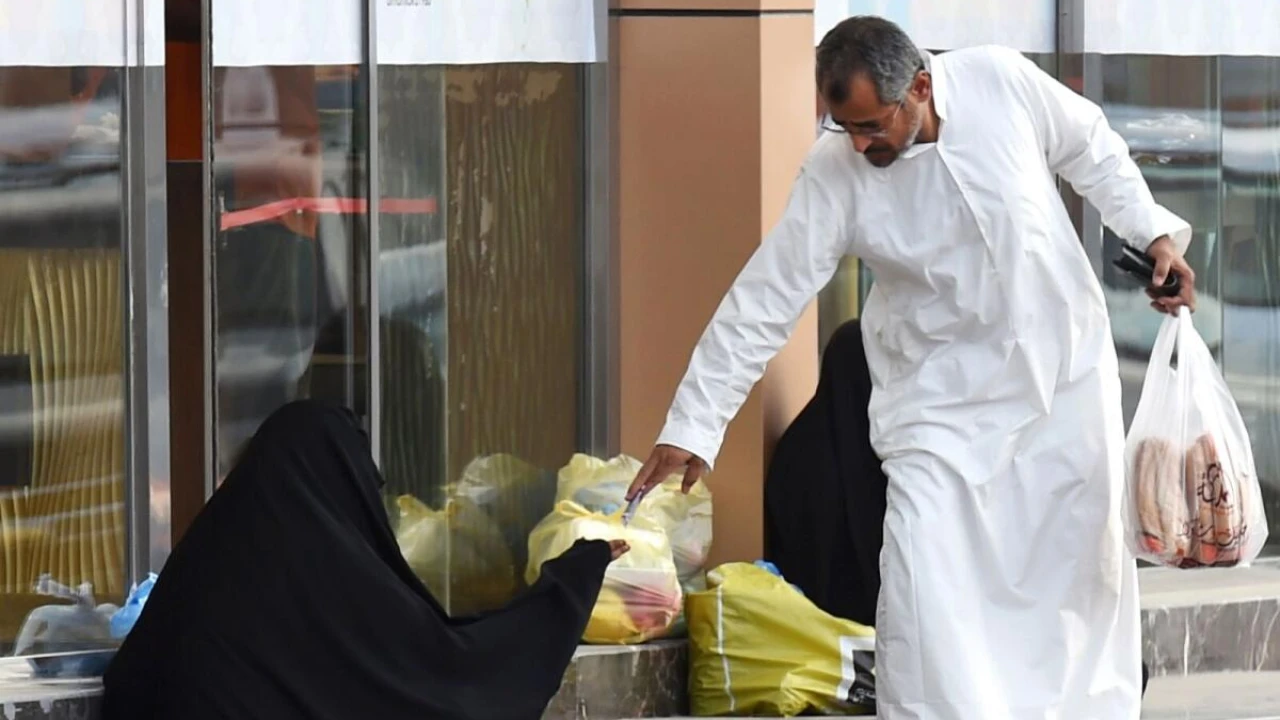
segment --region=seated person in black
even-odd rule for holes
[[[401,555],[380,496],[381,481],[367,439],[351,412],[306,400],[280,409],[261,426],[238,464],[174,550],[137,624],[105,674],[104,717],[108,719],[346,720],[371,717],[380,720],[537,720],[557,690],[584,630],[610,562],[628,550],[624,543],[582,542],[546,565],[538,582],[508,607],[479,617],[450,619],[412,572]]]
[[[868,408],[872,387],[859,321],[851,321],[835,330],[822,356],[819,382],[815,394],[776,444],[765,482],[765,555],[824,612],[873,626],[880,585],[879,563],[886,506],[887,480],[869,438]]]

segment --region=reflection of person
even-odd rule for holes
[[[218,70],[219,87],[217,139],[214,160],[231,171],[235,208],[244,208],[285,199],[314,197],[319,194],[321,169],[319,117],[317,105],[315,67],[237,67]],[[315,239],[316,217],[312,211],[287,214],[276,220],[300,237]]]
[[[299,395],[299,383],[314,353],[320,326],[328,319],[319,317],[317,215],[307,210],[262,219],[220,234],[215,247],[216,316],[220,359],[229,365],[244,365],[241,353],[253,351],[259,372],[249,380],[228,381],[244,368],[224,369],[219,384],[219,464],[224,472],[250,431],[269,413]],[[315,67],[234,67],[216,69],[216,142],[214,156],[221,193],[227,198],[228,210],[247,210],[282,201],[320,195],[322,161]]]
[[[888,720],[1071,718],[1138,719],[1141,684],[1136,566],[1122,539],[1123,435],[1117,362],[1102,291],[1061,201],[1053,175],[1061,175],[1098,208],[1106,223],[1184,280],[1184,294],[1155,303],[1164,312],[1193,303],[1192,274],[1181,256],[1191,237],[1188,224],[1155,203],[1124,143],[1094,104],[1068,90],[1014,51],[985,47],[924,56],[898,27],[877,17],[843,21],[823,40],[818,51],[818,81],[832,117],[800,172],[784,216],[739,276],[698,345],[652,456],[633,486],[635,493],[677,470],[692,484],[714,460],[727,425],[799,316],[847,252],[863,258],[876,277],[862,320],[873,389],[869,410],[872,442],[889,478],[877,628],[878,710]]]
[[[271,719],[349,718],[471,720],[539,717],[557,690],[583,632],[610,561],[628,550],[624,543],[581,542],[544,566],[540,580],[507,608],[476,618],[450,619],[410,569],[399,550],[378,491],[382,482],[354,414],[310,400],[282,407],[265,422],[230,475],[176,547],[150,595],[142,615],[105,675],[104,718]]]
[[[85,120],[87,104],[94,99],[110,71],[103,68],[80,69],[65,67],[0,67],[0,111],[6,115],[6,122],[0,125],[0,158],[11,163],[39,163],[53,161],[89,129],[80,126]]]

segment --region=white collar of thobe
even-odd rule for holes
[[[922,50],[922,56],[926,70],[930,72],[932,82],[933,104],[940,122],[939,131],[939,143],[942,138],[942,129],[945,125],[947,90],[944,63],[936,62],[933,54]],[[901,159],[908,159],[936,149],[938,142],[915,144],[901,153]]]

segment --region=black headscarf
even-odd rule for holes
[[[371,456],[368,441],[351,412],[307,401],[285,406],[263,424],[238,464],[174,550],[138,622],[105,675],[106,719],[350,720],[357,717],[384,720],[536,720],[559,687],[595,603],[611,554],[606,542],[582,542],[544,567],[536,585],[505,609],[476,618],[449,619],[402,558],[379,495],[381,480]]]
[[[859,324],[856,320],[842,325],[832,336],[823,355],[819,384],[815,395],[778,442],[769,466],[765,487],[765,555],[786,577],[827,613],[873,626],[880,584],[879,559],[883,536],[887,481],[869,439],[868,406],[872,387]]]

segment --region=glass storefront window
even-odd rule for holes
[[[577,451],[582,383],[585,224],[584,65],[548,63],[505,63],[461,66],[382,65],[379,69],[379,327],[381,334],[381,459],[390,497],[409,496],[426,505],[424,522],[439,528],[430,556],[409,559],[451,613],[464,614],[496,607],[510,599],[523,583],[528,531],[553,508],[556,472]]]
[[[1225,57],[1220,60],[1222,178],[1221,241],[1217,256],[1222,308],[1222,365],[1250,433],[1271,531],[1268,555],[1280,555],[1280,57]]]
[[[289,401],[304,397],[322,398],[366,412],[368,383],[363,350],[367,345],[365,285],[360,279],[367,274],[368,229],[366,212],[368,149],[363,123],[366,74],[358,64],[251,65],[251,54],[234,42],[214,37],[212,160],[214,202],[213,293],[216,464],[219,481],[231,468],[239,451],[269,414]],[[341,4],[351,15],[329,21],[361,25],[361,5],[354,0]],[[238,65],[221,67],[219,48],[237,48]],[[291,37],[290,44],[308,49],[307,37]],[[242,5],[230,4],[225,11],[214,7],[215,18]],[[238,21],[255,25],[259,19],[245,16]],[[316,37],[314,45],[320,52],[327,48]],[[298,30],[280,27],[283,36]],[[214,27],[236,26],[229,20]]]
[[[368,422],[385,479],[392,522],[402,513],[429,524],[431,557],[409,559],[450,613],[469,613],[506,603],[523,584],[527,534],[553,507],[556,471],[579,449],[584,388],[586,280],[586,73],[596,40],[574,23],[560,23],[549,37],[538,18],[521,20],[528,42],[446,39],[424,51],[420,33],[474,32],[477,10],[435,11],[426,6],[327,0],[328,14],[349,12],[351,27],[368,29],[365,12],[376,10],[374,34],[338,29],[336,17],[288,25],[285,8],[267,12],[279,22],[264,28],[247,0],[213,0],[213,216],[214,423],[217,479],[229,472],[245,442],[272,411],[298,397],[317,397],[355,408]],[[508,62],[505,55],[539,58],[540,62]],[[359,58],[381,57],[373,72]],[[248,22],[247,37],[231,34]]]
[[[1197,327],[1216,355],[1222,351],[1219,269],[1219,208],[1221,153],[1218,96],[1218,61],[1212,57],[1101,56],[1102,106],[1113,128],[1124,137],[1156,200],[1192,224],[1194,239],[1187,258],[1196,274],[1200,305],[1196,317]],[[1151,311],[1145,292],[1121,276],[1109,262],[1120,254],[1121,240],[1105,228],[1099,265],[1120,363],[1126,424],[1131,420],[1140,396],[1149,354],[1164,316]]]
[[[36,590],[42,576],[67,587],[90,583],[98,602],[121,602],[125,591],[125,437],[124,368],[126,329],[123,277],[123,212],[121,132],[123,72],[119,68],[75,66],[0,66],[0,427],[0,651],[39,652],[85,649],[107,642],[105,637],[70,647],[14,646],[26,617],[35,608],[62,602]]]
[[[1113,125],[1126,139],[1156,198],[1193,224],[1194,238],[1187,258],[1196,272],[1199,301],[1195,325],[1218,358],[1250,432],[1272,535],[1266,554],[1280,554],[1280,455],[1276,441],[1280,433],[1277,349],[1280,345],[1280,316],[1270,310],[1280,304],[1276,278],[1280,230],[1280,91],[1275,89],[1280,76],[1280,59],[1255,57],[1101,55],[1104,107]],[[1119,278],[1104,263],[1102,275],[1121,364],[1126,420],[1131,419],[1140,395],[1147,358],[1161,319],[1146,309],[1146,297]],[[1103,259],[1118,253],[1119,240],[1104,232]]]

